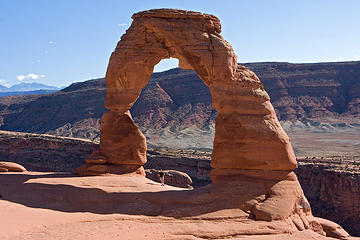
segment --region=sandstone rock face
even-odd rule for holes
[[[327,219],[340,223],[351,235],[360,236],[360,174],[351,172],[337,171],[320,166],[308,164],[306,165],[302,165],[296,170],[296,174],[299,176],[299,180],[306,195],[310,202],[315,216],[326,216]]]
[[[141,166],[145,164],[146,160],[146,140],[144,135],[140,131],[132,119],[129,111],[122,113],[115,111],[108,111],[110,112],[105,112],[102,118],[101,132],[100,138],[101,136],[100,146],[101,152],[106,158],[108,163],[113,164],[130,164],[137,165]]]
[[[98,144],[94,142],[84,139],[78,139],[63,137],[57,137],[48,135],[27,133],[0,131],[0,161],[14,162],[23,166],[30,171],[70,171],[77,167],[79,167],[91,153],[94,149],[98,148]]]
[[[220,21],[214,16],[195,12],[167,9],[144,11],[133,15],[134,20],[131,26],[123,36],[111,56],[106,76],[107,91],[105,105],[110,111],[104,114],[102,120],[100,142],[100,153],[112,164],[124,164],[143,165],[146,161],[146,145],[145,138],[132,120],[129,110],[137,99],[141,91],[149,81],[153,68],[161,59],[173,57],[178,58],[180,67],[194,70],[209,88],[212,96],[212,103],[218,114],[216,122],[212,166],[216,169],[293,170],[297,165],[289,139],[281,127],[278,121],[268,95],[256,75],[248,69],[237,64],[237,58],[230,44],[226,42],[220,34],[221,30]],[[222,174],[227,171],[217,171]]]
[[[0,172],[22,172],[27,170],[22,166],[19,164],[11,162],[0,162]]]

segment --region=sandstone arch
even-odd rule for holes
[[[191,191],[166,192],[160,193],[168,199],[161,202],[162,214],[172,216],[189,216],[205,213],[205,217],[211,217],[214,211],[231,209],[242,217],[260,220],[283,220],[294,230],[311,229],[322,235],[333,236],[346,240],[349,236],[339,225],[312,217],[310,206],[304,196],[296,175],[291,171],[298,166],[288,137],[279,124],[269,97],[257,76],[248,69],[237,64],[237,58],[230,44],[226,42],[220,34],[221,30],[220,21],[214,16],[195,12],[170,9],[158,9],[137,13],[132,16],[134,20],[131,26],[122,37],[111,56],[106,75],[106,108],[110,110],[103,115],[101,126],[100,149],[94,151],[83,167],[77,169],[77,173],[95,175],[105,173],[132,173],[144,174],[143,166],[146,161],[146,140],[132,119],[129,110],[137,99],[141,91],[149,80],[154,67],[161,59],[173,57],[178,58],[180,67],[194,70],[209,88],[212,96],[212,103],[218,114],[216,121],[211,174],[213,183],[204,188]],[[170,205],[167,213],[165,205]]]
[[[140,12],[133,15],[133,22],[131,26],[122,37],[111,56],[106,76],[107,91],[106,96],[106,108],[110,110],[105,113],[102,119],[100,149],[95,155],[99,155],[106,159],[107,163],[121,166],[127,169],[139,169],[146,161],[146,139],[132,120],[129,110],[137,99],[141,91],[148,82],[153,71],[153,67],[164,58],[179,58],[179,67],[194,70],[210,89],[214,107],[218,113],[216,124],[212,161],[211,165],[215,170],[213,175],[228,174],[238,169],[267,170],[293,170],[296,166],[296,160],[288,137],[281,127],[277,119],[269,97],[256,75],[248,69],[237,64],[237,58],[230,44],[226,42],[220,34],[221,30],[220,21],[215,16],[195,12],[167,9]]]

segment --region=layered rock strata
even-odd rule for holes
[[[354,172],[334,170],[328,167],[314,164],[303,164],[296,171],[303,189],[312,207],[314,215],[319,216],[326,216],[327,219],[338,222],[351,234],[355,236],[360,236],[360,172],[354,173]]]
[[[30,171],[70,171],[75,168],[80,166],[89,156],[93,150],[97,148],[98,144],[89,140],[64,137],[59,137],[48,135],[16,132],[0,131],[0,161],[9,162],[20,164]]]

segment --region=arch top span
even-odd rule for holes
[[[216,16],[199,12],[193,11],[184,10],[176,9],[168,9],[162,8],[164,9],[153,9],[139,12],[132,15],[132,19],[142,18],[146,17],[150,17],[168,19],[195,19],[212,23],[211,25],[215,27],[215,31],[219,33],[221,32],[221,26],[220,21]]]
[[[212,96],[212,104],[218,113],[216,121],[212,160],[211,165],[214,169],[212,175],[214,180],[217,175],[233,174],[237,170],[293,170],[297,165],[295,157],[288,137],[281,127],[277,118],[269,97],[258,77],[247,68],[237,64],[237,58],[230,44],[220,35],[221,27],[219,19],[215,16],[196,12],[172,9],[155,9],[134,14],[131,26],[121,38],[110,58],[106,76],[106,106],[110,111],[106,112],[102,119],[100,138],[100,148],[92,158],[100,157],[110,164],[141,167],[146,161],[146,139],[132,120],[129,110],[137,99],[141,91],[149,81],[155,65],[163,59],[172,57],[179,59],[179,67],[194,70],[209,88]]]
[[[194,70],[205,83],[208,87],[217,81],[226,81],[236,78],[237,58],[230,44],[227,43],[220,34],[221,30],[221,25],[219,19],[212,15],[205,14],[189,11],[169,9],[158,9],[141,12],[134,14],[132,18],[134,19],[130,27],[122,37],[111,56],[106,77],[108,91],[107,92],[106,107],[110,109],[128,106],[116,106],[123,93],[122,89],[142,89],[147,83],[153,71],[153,67],[163,59],[171,58],[171,57],[179,59],[179,68]]]

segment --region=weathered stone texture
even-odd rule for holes
[[[69,171],[81,165],[94,149],[98,148],[98,144],[89,140],[64,137],[58,137],[49,135],[26,133],[0,131],[0,161],[13,162],[20,164],[30,171]]]
[[[161,9],[142,12],[132,15],[134,20],[131,26],[122,37],[111,56],[106,76],[107,89],[105,106],[111,111],[105,113],[102,119],[100,149],[100,155],[105,156],[109,164],[130,164],[142,166],[146,161],[146,143],[145,138],[132,120],[129,110],[137,99],[141,91],[149,81],[153,68],[161,59],[173,57],[178,58],[180,67],[194,70],[211,90],[213,106],[218,112],[212,162],[212,168],[219,169],[292,170],[296,167],[296,160],[288,137],[281,127],[278,121],[268,95],[258,77],[250,70],[237,64],[237,58],[230,44],[220,35],[221,29],[220,21],[214,16],[195,12],[167,9]]]

